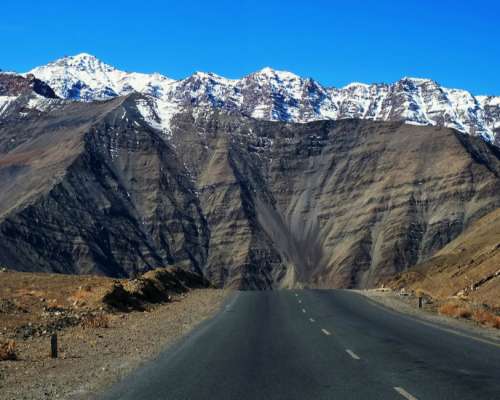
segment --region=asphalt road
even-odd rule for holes
[[[104,399],[136,400],[185,399],[418,399],[475,399],[500,399],[500,345],[477,340],[462,333],[457,334],[386,309],[373,303],[357,293],[338,290],[304,290],[291,291],[238,292],[215,318],[202,325],[181,342],[117,385],[105,395]]]

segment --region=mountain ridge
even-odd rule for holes
[[[7,188],[0,196],[0,263],[13,269],[132,276],[161,265],[176,265],[203,275],[216,286],[249,289],[307,286],[334,287],[372,287],[380,279],[425,260],[464,230],[471,222],[500,206],[499,182],[500,154],[495,147],[480,139],[447,128],[409,125],[399,121],[372,121],[356,119],[314,121],[300,124],[261,120],[216,108],[205,110],[195,107],[172,116],[169,137],[150,125],[142,109],[151,96],[133,93],[119,98],[90,103],[59,100],[47,111],[24,109],[24,116],[4,119],[0,129],[0,184]]]
[[[336,105],[329,91],[313,80],[267,68],[236,81],[212,74],[199,72],[179,82],[157,75],[126,73],[107,66],[85,54],[68,65],[63,59],[48,84],[33,75],[0,74],[0,183],[6,190],[0,192],[0,262],[14,269],[133,276],[161,265],[176,265],[207,277],[214,285],[248,289],[307,286],[324,287],[371,287],[387,277],[423,262],[466,229],[473,222],[500,206],[500,150],[480,132],[482,120],[471,120],[470,135],[446,126],[446,94],[459,99],[465,92],[446,91],[429,80],[403,80],[394,85],[371,86],[357,83],[347,86],[345,102]],[[496,124],[497,98],[473,100],[489,102],[489,123]],[[434,125],[426,124],[423,117],[442,121]],[[39,79],[42,90],[36,90],[33,79]]]
[[[167,132],[171,114],[190,106],[234,110],[255,118],[299,123],[328,119],[333,120],[355,118],[377,120],[393,120],[422,125],[446,126],[471,135],[479,136],[499,146],[500,140],[500,97],[490,96],[475,96],[465,90],[444,88],[431,79],[405,77],[392,84],[374,84],[352,83],[340,88],[325,87],[311,78],[304,78],[287,71],[278,71],[267,67],[239,79],[228,79],[212,73],[199,72],[180,80],[174,80],[157,73],[149,74],[121,71],[86,53],[70,56],[33,69],[29,72],[49,84],[59,96],[68,99],[84,101],[103,100],[136,91],[151,96],[157,104],[155,106],[160,116],[162,108],[170,110],[165,118],[160,118],[160,122]]]

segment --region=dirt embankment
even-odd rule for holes
[[[8,351],[9,357],[0,362],[0,399],[91,399],[93,394],[118,380],[185,334],[202,320],[211,316],[217,311],[228,292],[207,288],[207,283],[190,274],[177,270],[159,269],[148,273],[136,280],[115,280],[102,277],[0,272],[0,353]],[[58,336],[59,354],[57,359],[50,358],[50,338],[55,332]]]

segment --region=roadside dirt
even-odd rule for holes
[[[151,289],[140,280],[120,281],[99,277],[80,277],[61,275],[4,272],[0,274],[0,343],[15,343],[16,360],[0,361],[0,400],[88,399],[123,377],[146,361],[154,357],[167,347],[173,344],[200,322],[216,313],[229,291],[210,289],[193,289],[183,293],[169,292],[168,299],[157,303],[141,303],[137,309],[117,310],[102,303],[103,295],[122,283],[125,288]],[[59,358],[50,359],[50,337],[53,332],[58,334]]]
[[[388,289],[370,289],[368,290],[357,290],[355,291],[388,308],[435,323],[467,331],[475,335],[498,341],[500,341],[500,330],[480,323],[470,318],[463,318],[459,317],[455,318],[440,314],[440,310],[443,305],[448,303],[447,301],[429,298],[424,296],[423,304],[421,309],[418,308],[418,297],[414,292],[409,292],[402,294],[401,292]]]

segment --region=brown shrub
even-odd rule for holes
[[[453,303],[446,303],[439,307],[439,312],[440,314],[450,316],[456,318],[469,318],[473,315],[471,311],[468,307]]]
[[[81,324],[81,326],[85,329],[105,328],[109,328],[109,317],[106,315],[102,314],[94,315],[90,314],[83,317]]]
[[[89,284],[85,284],[87,285],[84,285],[80,288],[84,291],[88,292],[92,292],[92,286]]]
[[[459,307],[455,304],[451,303],[446,303],[442,305],[441,305],[438,310],[440,314],[450,316],[455,316],[456,308]]]
[[[12,360],[16,360],[17,359],[16,350],[16,345],[15,341],[11,340],[8,341],[3,343],[0,343],[0,361]]]
[[[472,312],[466,307],[458,307],[457,312],[457,317],[464,318],[470,318],[472,314]]]
[[[103,296],[101,301],[106,305],[112,308],[122,311],[129,311],[135,309],[139,310],[143,310],[142,306],[139,300],[131,293],[126,289],[123,286],[120,282],[115,282],[113,286]]]
[[[493,314],[492,313],[485,310],[477,310],[473,313],[472,317],[474,320],[482,324],[494,327],[495,328],[500,329],[500,317]]]

